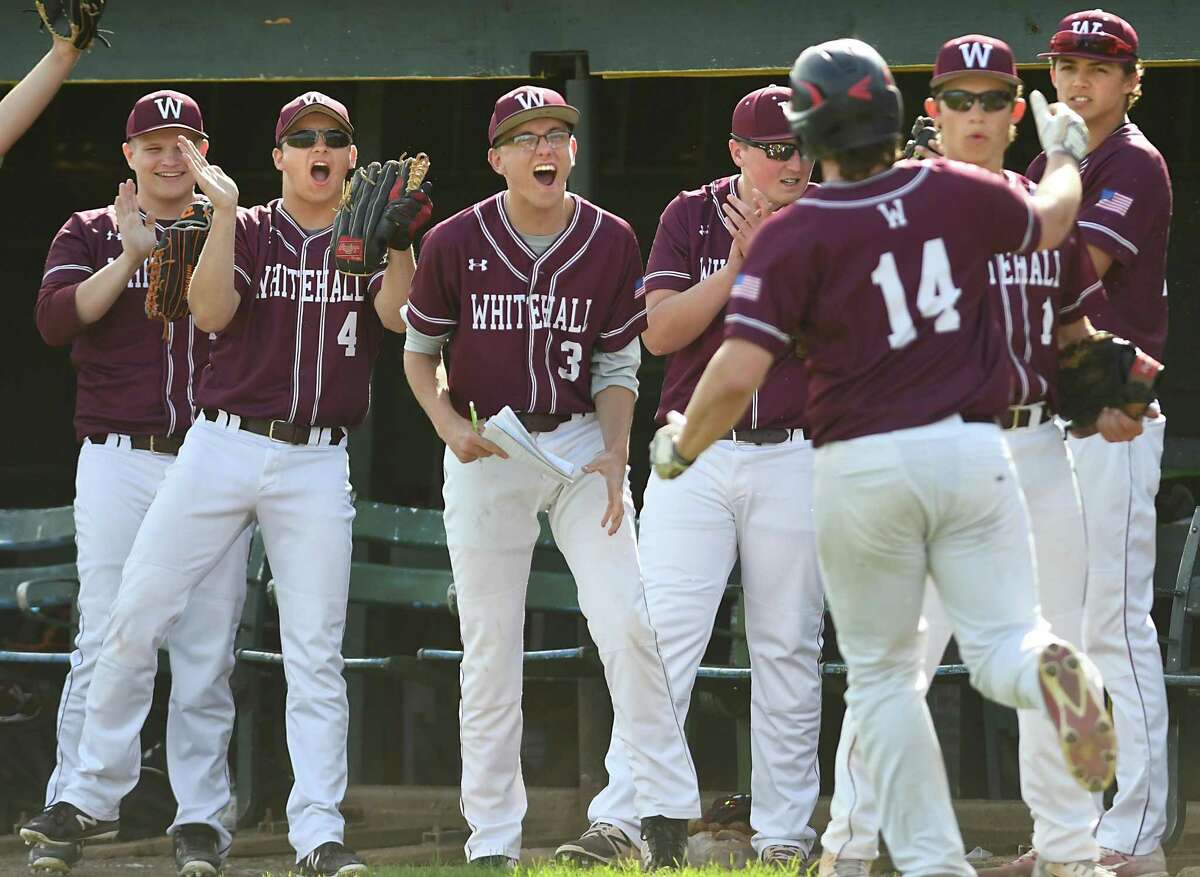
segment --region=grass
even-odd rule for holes
[[[495,869],[484,869],[463,864],[415,866],[411,865],[381,866],[372,867],[370,877],[496,877],[510,873],[516,877],[632,877],[643,873],[636,863],[590,868],[580,868],[549,862],[519,867],[513,873]],[[815,877],[816,863],[804,871],[765,866],[754,862],[737,871],[739,877],[782,877],[786,875],[803,875]],[[712,864],[703,866],[660,872],[671,877],[729,877],[731,869]]]

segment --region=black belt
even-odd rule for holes
[[[740,443],[750,443],[758,445],[782,443],[793,439],[804,440],[805,434],[803,428],[773,428],[733,429],[722,436],[720,440],[730,440]]]
[[[998,425],[998,421],[997,417],[975,414],[961,414],[960,416],[964,423],[989,423],[994,425]]]
[[[518,413],[517,417],[525,430],[531,433],[544,432],[552,432],[561,424],[571,419],[570,415],[564,414],[532,413]]]
[[[292,423],[287,421],[241,416],[238,428],[273,440],[295,445],[308,445],[313,431],[325,428]],[[328,444],[337,446],[346,435],[346,431],[340,427],[329,427],[330,438]],[[204,417],[210,421],[217,422],[222,412],[215,409],[203,409]]]
[[[132,448],[138,450],[148,450],[158,454],[177,455],[183,443],[183,434],[178,435],[136,435],[128,437]],[[94,445],[102,445],[106,443],[109,434],[93,434],[85,437]]]
[[[1038,425],[1048,421],[1055,414],[1048,401],[1027,406],[1011,406],[1000,421],[1001,428],[1006,430],[1023,428],[1033,425]],[[1039,414],[1039,418],[1036,423],[1032,423],[1035,412]]]

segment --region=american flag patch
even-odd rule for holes
[[[1133,198],[1112,189],[1106,189],[1101,192],[1101,197],[1096,206],[1116,213],[1124,217],[1133,203]]]
[[[639,277],[636,282],[634,288],[634,297],[637,298],[644,296],[645,292],[645,277]]]
[[[745,299],[751,301],[758,301],[761,289],[761,278],[745,274],[739,274],[736,279],[731,291],[731,297]]]

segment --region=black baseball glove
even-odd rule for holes
[[[148,318],[163,320],[165,337],[169,323],[189,314],[188,291],[192,274],[197,263],[211,227],[212,205],[207,201],[197,201],[185,209],[179,220],[167,227],[148,259],[148,287],[145,302],[145,312]]]
[[[79,50],[87,50],[96,38],[111,48],[106,35],[110,31],[101,31],[98,26],[105,9],[107,0],[35,0],[35,8],[42,22],[44,28],[56,37],[70,41]]]
[[[356,171],[346,188],[334,222],[333,239],[338,270],[351,275],[372,275],[385,263],[388,248],[402,250],[410,247],[419,231],[428,223],[432,215],[431,182],[426,177],[430,163],[426,154],[420,153],[414,158],[376,162]]]
[[[1130,343],[1107,332],[1099,332],[1066,347],[1060,352],[1058,384],[1061,418],[1070,421],[1071,432],[1080,437],[1096,433],[1096,420],[1104,408],[1117,408],[1133,419],[1140,419],[1156,396],[1155,387],[1163,371],[1163,366]]]
[[[927,116],[918,116],[914,123],[910,137],[905,146],[903,153],[905,158],[912,158],[916,156],[916,148],[921,147],[938,151],[935,147],[930,146],[931,142],[937,138],[939,134],[932,118]]]

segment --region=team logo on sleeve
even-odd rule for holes
[[[759,299],[761,290],[761,278],[751,275],[739,274],[731,291],[731,297],[743,299],[750,301],[756,301]]]

